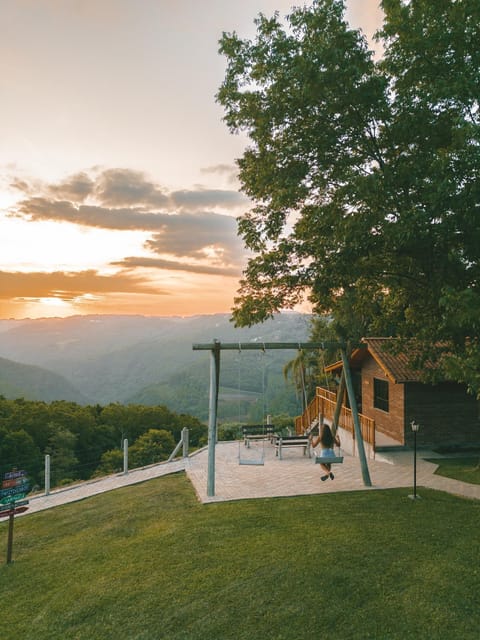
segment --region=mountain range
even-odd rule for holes
[[[260,325],[238,329],[231,324],[229,314],[200,315],[188,317],[154,317],[150,316],[94,315],[25,320],[0,320],[0,393],[8,398],[22,397],[34,400],[69,400],[84,404],[132,403],[164,404],[173,410],[204,418],[208,412],[209,351],[193,351],[193,343],[212,343],[214,339],[224,342],[298,342],[308,340],[310,316],[297,313],[283,313]],[[232,407],[249,397],[260,402],[261,396],[277,401],[277,410],[296,412],[294,390],[286,386],[282,372],[283,366],[296,355],[293,351],[278,350],[238,351],[222,351],[220,383],[224,402],[231,405],[229,412],[234,413]]]

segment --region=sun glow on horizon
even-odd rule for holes
[[[67,302],[61,298],[53,297],[45,297],[39,299],[39,303],[43,305],[59,307],[63,307],[68,306]]]
[[[0,238],[0,269],[20,271],[43,271],[48,272],[61,270],[66,271],[84,270],[86,263],[92,268],[101,268],[116,260],[120,260],[126,255],[149,255],[143,246],[149,234],[143,231],[130,230],[120,231],[80,227],[74,224],[43,221],[32,223],[28,221],[2,216],[2,234]],[[21,244],[17,241],[21,237]]]
[[[11,317],[18,319],[22,319],[26,318],[35,319],[51,317],[67,317],[78,314],[75,307],[67,301],[60,298],[49,297],[44,298],[30,299],[26,298],[14,300],[16,311]]]

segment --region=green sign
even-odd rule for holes
[[[19,500],[20,501],[23,500],[26,496],[28,494],[24,493],[17,493],[19,494],[11,495],[0,498],[0,504],[10,504],[15,503],[20,504]]]
[[[14,496],[26,495],[29,490],[29,484],[25,485],[22,485],[15,487],[0,490],[0,501],[4,501],[4,499]]]

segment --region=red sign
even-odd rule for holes
[[[4,480],[2,483],[2,488],[9,488],[17,486],[19,484],[18,479],[7,479],[9,480]]]
[[[28,508],[27,506],[23,506],[19,507],[14,508],[16,509],[12,509],[4,510],[0,511],[0,518],[8,516],[12,514],[16,515],[24,512],[29,509]]]

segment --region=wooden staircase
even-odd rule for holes
[[[303,414],[295,418],[295,430],[296,434],[309,434],[321,423],[325,420],[329,423],[333,421],[337,399],[337,393],[321,387],[317,387],[315,396],[307,407]],[[374,420],[359,413],[359,418],[362,436],[363,440],[375,449],[375,424]],[[352,438],[355,438],[353,415],[351,409],[342,403],[338,426],[350,433]]]

